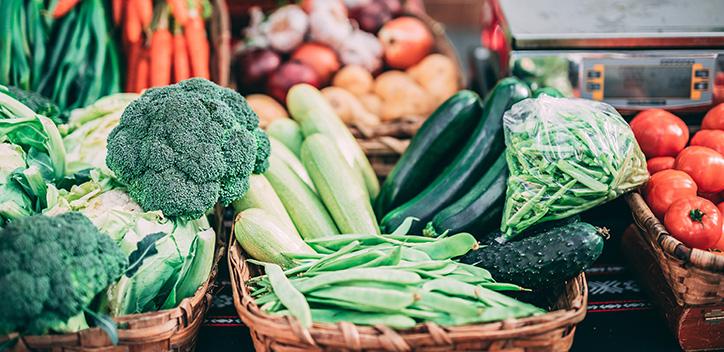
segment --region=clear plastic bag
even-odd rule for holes
[[[504,116],[504,125],[507,161],[510,173],[501,228],[507,239],[511,238],[534,224],[566,218],[616,198],[622,194],[644,183],[648,178],[645,158],[629,126],[613,107],[604,103],[580,99],[555,98],[544,95],[535,99],[527,99],[514,105]]]

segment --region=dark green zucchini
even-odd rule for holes
[[[536,98],[543,94],[553,97],[561,98],[565,96],[560,92],[560,91],[555,88],[551,87],[544,87],[536,89],[533,93],[533,97]]]
[[[484,234],[492,228],[497,228],[501,219],[505,198],[508,173],[505,152],[503,152],[480,180],[464,196],[441,211],[427,225],[423,231],[425,235],[434,237],[446,231],[451,233],[468,232],[476,236]]]
[[[385,234],[395,229],[408,217],[415,217],[420,220],[413,224],[410,233],[419,234],[425,225],[440,211],[463,195],[483,175],[504,149],[503,122],[503,115],[513,104],[530,96],[530,91],[524,83],[514,78],[506,78],[498,82],[485,101],[482,116],[470,138],[452,162],[420,194],[385,215],[380,223]]]
[[[412,139],[410,144],[384,182],[375,204],[375,213],[380,218],[389,211],[415,196],[435,178],[448,162],[453,159],[448,156],[456,154],[469,138],[482,113],[482,102],[477,94],[468,90],[463,90],[455,94],[438,107],[423,124]]]
[[[464,263],[472,264],[489,270],[494,279],[504,282],[510,282],[528,288],[542,288],[561,283],[574,277],[587,268],[599,257],[603,249],[603,238],[601,230],[585,222],[574,222],[554,228],[550,228],[533,236],[516,241],[507,242],[502,244],[492,241],[478,249],[470,252],[459,260]]]

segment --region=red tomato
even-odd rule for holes
[[[653,212],[659,219],[663,219],[664,215],[672,203],[680,198],[695,197],[697,193],[697,186],[693,179],[686,173],[678,170],[668,169],[670,170],[663,170],[651,176],[647,185],[645,195],[647,203]]]
[[[297,48],[292,55],[291,60],[298,61],[314,70],[317,74],[322,82],[327,82],[333,73],[340,69],[340,63],[334,50],[324,45],[316,43],[304,43]]]
[[[427,26],[421,21],[416,18],[403,16],[392,20],[388,22],[382,27],[378,33],[378,37],[381,42],[384,49],[385,60],[390,67],[401,69],[406,69],[416,64],[429,54],[434,44],[433,36]]]
[[[711,129],[724,130],[724,103],[722,103],[709,110],[702,121],[701,129]]]
[[[690,175],[693,178],[701,192],[708,193],[720,192],[724,190],[724,156],[712,149],[700,146],[691,146],[684,149],[677,157],[675,163],[675,169],[683,171]]]
[[[720,239],[722,232],[722,217],[718,209],[712,202],[700,197],[688,197],[686,198],[681,198],[672,203],[665,215],[664,223],[668,231],[677,239],[690,248],[708,249],[715,245]]]
[[[722,232],[722,233],[719,240],[713,247],[714,249],[718,249],[720,251],[724,252],[724,221],[723,219]],[[717,206],[721,216],[724,217],[724,202],[720,202]]]
[[[702,146],[710,148],[724,155],[724,130],[701,130],[694,135],[690,141],[690,145],[695,146]]]
[[[652,158],[647,161],[647,169],[650,175],[652,175],[660,171],[668,169],[672,169],[674,166],[675,158],[668,156],[663,156],[661,157],[656,157]]]
[[[687,125],[678,117],[662,109],[652,109],[643,111],[636,115],[630,124],[636,139],[647,158],[651,158],[661,156],[670,156],[674,157],[685,147],[689,137],[689,131]]]

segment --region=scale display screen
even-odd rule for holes
[[[655,66],[633,65],[606,65],[603,88],[605,98],[688,98],[691,93],[692,65],[673,65]]]

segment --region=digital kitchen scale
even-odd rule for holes
[[[690,111],[703,111],[724,100],[724,0],[494,0],[494,10],[508,41],[511,73],[529,82],[533,86],[553,86],[567,94],[589,99],[604,101],[623,111],[633,111],[657,107],[673,110]]]

